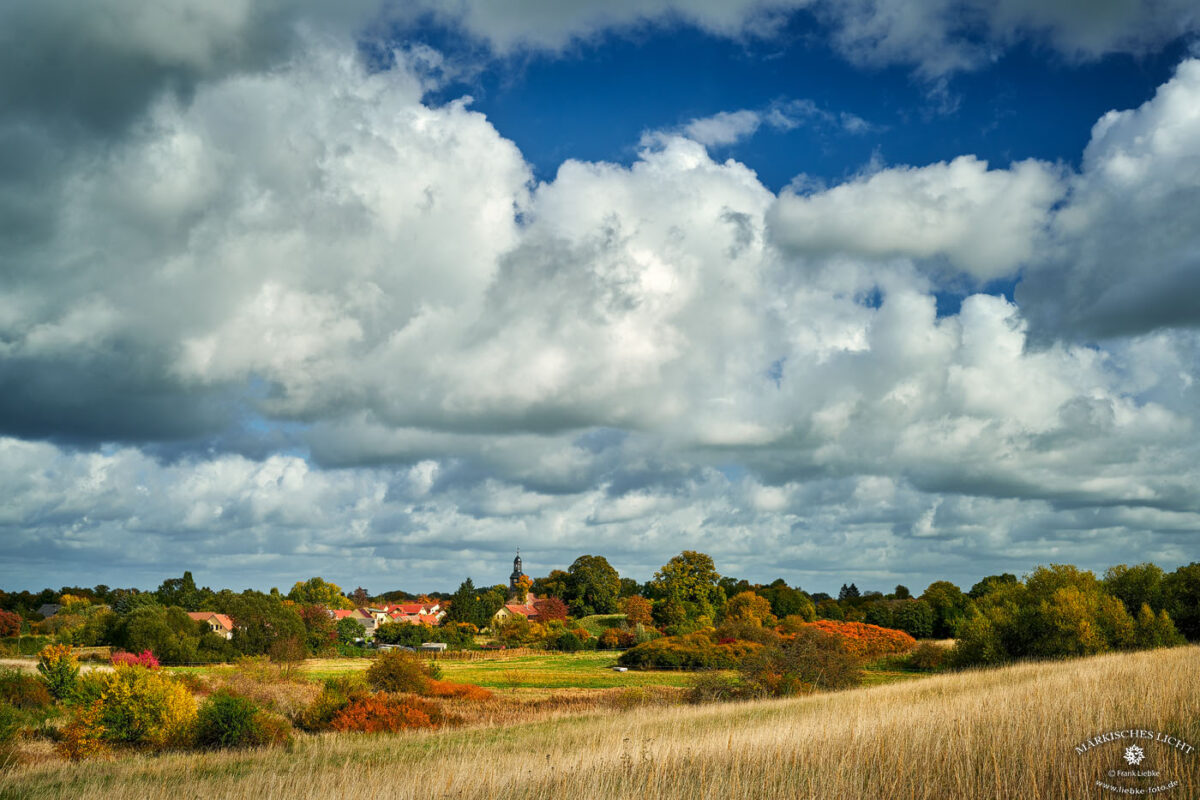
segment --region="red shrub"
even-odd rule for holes
[[[17,636],[20,634],[22,619],[20,615],[12,612],[0,610],[0,637],[8,637]]]
[[[431,728],[437,727],[443,720],[440,708],[430,702],[417,697],[377,694],[354,700],[337,714],[330,725],[336,731],[373,733],[380,732],[395,732],[408,729]]]
[[[858,622],[847,622],[831,620],[819,620],[806,626],[842,637],[844,641],[847,651],[863,660],[870,660],[886,655],[908,652],[916,646],[916,640],[906,632]]]

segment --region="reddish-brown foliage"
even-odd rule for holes
[[[829,620],[819,620],[806,626],[842,637],[844,641],[847,651],[861,659],[868,660],[891,654],[908,652],[916,646],[916,640],[905,632],[864,623]]]
[[[334,717],[331,726],[336,731],[373,733],[380,732],[395,732],[408,729],[433,728],[439,725],[443,718],[440,708],[428,701],[409,695],[390,695],[383,693],[355,699]]]
[[[566,605],[561,599],[554,597],[549,597],[543,599],[537,600],[534,605],[538,613],[538,621],[543,622],[554,620],[565,621],[567,618],[568,610]]]
[[[0,637],[8,637],[17,636],[20,634],[22,619],[20,615],[12,612],[0,610]]]

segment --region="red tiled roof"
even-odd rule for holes
[[[232,631],[234,627],[233,621],[228,615],[211,612],[187,612],[188,616],[194,620],[206,622],[214,618],[226,631]]]
[[[503,606],[512,613],[520,615],[529,618],[535,617],[538,613],[535,607],[519,604],[506,604]]]

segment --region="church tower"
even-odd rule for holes
[[[513,563],[513,571],[510,577],[510,592],[516,592],[518,589],[518,582],[522,575],[522,562],[518,551]]]

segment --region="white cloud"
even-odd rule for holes
[[[1200,286],[1200,232],[1189,214],[1200,202],[1200,78],[1200,60],[1184,60],[1174,77],[1138,109],[1108,112],[1096,124],[1084,154],[1081,174],[1073,177],[1066,202],[1054,218],[1051,241],[1019,293],[1039,324],[1051,330],[1103,336],[1139,333],[1165,325],[1198,326],[1200,313],[1193,299]]]
[[[772,236],[786,249],[802,255],[860,254],[872,258],[947,258],[954,268],[983,280],[1010,275],[1031,258],[1046,224],[1049,209],[1064,191],[1058,171],[1039,161],[1020,162],[1007,169],[989,170],[987,163],[969,155],[922,167],[900,167],[883,169],[829,189],[805,195],[784,192],[771,214]]]

